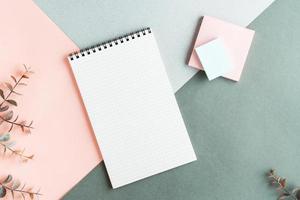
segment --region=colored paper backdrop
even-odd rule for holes
[[[175,200],[187,199],[192,200],[206,199],[225,200],[251,200],[255,199],[274,200],[277,196],[276,191],[268,185],[264,174],[271,167],[276,167],[280,174],[287,177],[291,185],[300,185],[300,163],[299,159],[300,123],[300,81],[299,77],[300,71],[299,63],[300,59],[300,42],[299,38],[300,4],[299,0],[278,0],[248,27],[256,31],[253,45],[241,81],[237,84],[222,78],[211,82],[206,79],[204,72],[200,72],[189,81],[176,95],[178,101],[199,160],[194,163],[116,190],[111,189],[102,164],[96,168],[63,199],[67,200],[88,199],[115,200],[150,200],[154,199]]]
[[[191,45],[199,18],[203,15],[210,15],[245,27],[267,8],[275,0],[177,0],[141,0],[137,1],[121,0],[91,0],[87,1],[57,0],[34,0],[42,9],[70,38],[74,40],[79,47],[82,48],[119,36],[125,33],[134,31],[142,27],[150,27],[154,30],[169,77],[171,83],[175,92],[198,71],[186,66],[188,56],[187,53]]]
[[[28,86],[18,87],[16,91],[22,93],[22,97],[13,94],[20,106],[11,108],[15,111],[15,118],[19,113],[19,120],[34,120],[32,134],[27,136],[15,127],[11,134],[19,149],[26,149],[26,153],[35,155],[34,159],[25,163],[21,163],[17,160],[1,154],[0,163],[0,177],[10,174],[30,186],[41,189],[42,200],[54,200],[60,198],[77,183],[102,160],[90,125],[73,78],[71,70],[67,62],[66,56],[69,52],[79,49],[31,0],[3,0],[0,9],[0,77],[1,83],[11,81],[10,75],[19,76],[24,64],[31,67],[35,72],[30,80],[26,81]],[[2,123],[0,129],[0,133],[7,131],[9,127],[7,123]]]

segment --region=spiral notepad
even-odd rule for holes
[[[113,189],[150,176],[196,160],[196,157],[187,132],[165,70],[153,33],[149,27],[141,30],[97,45],[72,54],[68,58],[71,65],[80,91],[97,139]]]

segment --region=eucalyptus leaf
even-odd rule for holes
[[[16,145],[16,142],[15,141],[11,141],[13,142],[8,142],[10,143],[6,144],[6,147],[10,148]]]
[[[293,193],[297,199],[298,200],[300,200],[300,188],[295,188],[293,191]]]
[[[24,74],[22,77],[28,79],[30,78],[28,76]]]
[[[1,142],[5,142],[10,140],[10,134],[6,133],[7,134],[0,135],[0,140]]]
[[[291,195],[287,193],[285,193],[281,195],[278,200],[284,200],[288,199]]]
[[[292,191],[292,193],[295,194],[299,191],[300,191],[300,188],[298,187],[294,188]]]
[[[0,107],[0,112],[3,112],[8,110],[9,108],[9,106],[7,104],[6,106]]]
[[[15,94],[18,95],[23,95],[20,93],[15,91],[11,91]]]
[[[12,189],[15,190],[19,188],[21,184],[22,183],[18,180],[15,180],[12,185]]]
[[[3,184],[7,184],[12,181],[13,177],[10,175],[9,174],[3,182]]]
[[[22,65],[24,66],[26,73],[28,70],[28,69],[26,65],[24,64]]]
[[[3,98],[1,99],[5,99],[3,90],[1,88],[0,91],[0,96]]]
[[[10,104],[16,106],[17,106],[17,102],[15,100],[9,99],[10,100],[5,100]]]
[[[13,116],[13,111],[10,111],[4,115],[4,119],[7,120],[11,120]]]
[[[0,198],[2,198],[6,196],[6,188],[2,186],[0,186]]]
[[[16,84],[17,82],[17,80],[16,79],[12,74],[11,77]]]
[[[14,200],[15,199],[14,195],[15,197],[14,192],[14,190],[10,190],[11,192],[12,199]]]
[[[9,83],[6,82],[5,84],[10,91],[13,91],[13,86]]]

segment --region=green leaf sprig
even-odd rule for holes
[[[10,153],[8,154],[14,155],[20,158],[23,162],[27,162],[28,160],[32,160],[34,156],[35,155],[26,155],[25,153],[25,149],[22,150],[16,149],[13,147],[17,144],[13,141],[11,141],[11,138],[9,133],[5,133],[5,134],[0,135],[0,150],[2,147],[2,151],[4,155]]]
[[[5,84],[7,91],[0,90],[0,125],[6,123],[10,125],[9,129],[7,133],[0,133],[0,153],[7,154],[9,153],[18,157],[23,161],[33,160],[34,155],[29,155],[25,154],[25,150],[20,150],[15,148],[15,142],[11,140],[11,132],[14,127],[20,127],[23,133],[24,132],[30,133],[30,130],[34,128],[32,126],[33,122],[28,123],[24,120],[20,121],[18,115],[14,117],[14,112],[9,108],[12,106],[18,106],[18,103],[12,98],[12,94],[21,95],[21,94],[15,90],[22,85],[28,85],[23,81],[29,78],[30,74],[34,73],[28,68],[24,65],[25,70],[18,79],[15,76],[11,76],[14,84],[6,83]],[[35,193],[32,188],[28,187],[24,184],[21,185],[21,182],[13,179],[12,175],[8,175],[2,182],[0,179],[0,199],[10,197],[13,199],[21,197],[25,200],[28,199],[39,199],[40,193],[38,189]]]
[[[28,85],[23,81],[29,78],[32,73],[33,75],[33,71],[25,65],[24,66],[24,71],[18,79],[15,76],[11,75],[11,78],[13,82],[13,84],[6,82],[5,85],[8,91],[6,92],[1,89],[0,90],[0,97],[3,101],[0,101],[0,113],[4,113],[0,115],[0,125],[4,123],[4,122],[8,124],[9,124],[9,128],[8,132],[11,132],[15,126],[21,128],[22,132],[25,132],[30,133],[33,128],[33,121],[29,122],[28,124],[26,120],[19,120],[19,115],[14,116],[14,112],[11,110],[9,110],[10,106],[18,106],[18,103],[12,98],[12,94],[21,95],[21,93],[17,92],[16,89],[20,86],[24,86]]]
[[[279,192],[279,196],[278,200],[300,200],[300,188],[298,187],[295,188],[290,190],[287,186],[287,179],[280,176],[275,173],[277,172],[273,169],[271,169],[268,173],[267,175],[271,185],[277,187],[277,189],[275,189]]]
[[[21,184],[21,182],[19,180],[15,179],[13,179],[12,175],[8,175],[3,181],[0,181],[0,199],[9,196],[7,195],[11,195],[12,199],[14,199],[18,197],[22,197],[23,200],[26,200],[26,197],[32,200],[35,199],[39,199],[39,196],[41,196],[40,190],[35,191],[34,192],[32,187],[27,187],[26,184]]]

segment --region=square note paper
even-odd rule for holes
[[[200,46],[216,38],[222,38],[224,45],[228,51],[228,55],[232,58],[233,69],[226,73],[226,74],[222,76],[235,81],[239,81],[252,41],[255,31],[242,27],[208,16],[204,16],[196,41],[194,45],[194,49],[191,55],[188,65],[195,68],[203,70],[203,67],[196,53],[195,48]]]
[[[233,67],[230,57],[228,55],[227,51],[224,46],[222,40],[219,38],[200,46],[195,49],[204,69],[209,80],[212,80],[229,72]]]

